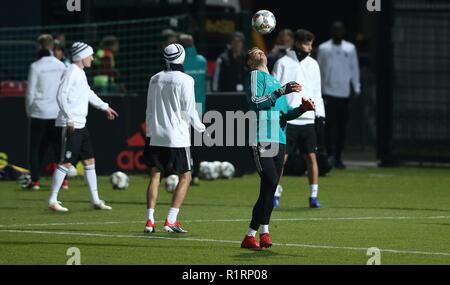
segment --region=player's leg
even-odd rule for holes
[[[288,124],[287,123],[286,132],[286,139],[287,145],[286,143],[287,150],[285,156],[284,154],[283,167],[281,168],[280,181],[282,176],[283,178],[284,166],[289,158],[289,154],[294,153],[297,147],[297,139],[298,135],[296,133],[295,126]],[[276,209],[279,207],[281,196],[283,191],[283,187],[279,184],[277,187],[274,195],[273,208]]]
[[[272,205],[274,197],[272,193],[276,191],[282,172],[284,163],[284,158],[286,151],[286,146],[283,144],[279,144],[278,147],[279,149],[277,155],[272,158],[272,164],[275,170],[269,170],[266,179],[267,182],[266,185],[267,188],[263,208],[263,214],[259,230],[260,234],[260,248],[268,248],[272,246],[271,238],[269,232],[269,225],[271,216],[273,209]]]
[[[66,177],[67,173],[73,162],[73,161],[77,159],[79,152],[79,146],[81,141],[81,137],[78,130],[70,131],[65,128],[57,128],[59,135],[59,142],[57,143],[61,145],[61,156],[60,161],[57,168],[53,173],[51,189],[51,194],[48,203],[49,210],[64,212],[68,211],[68,209],[63,207],[59,204],[57,199],[59,191],[63,182]]]
[[[336,99],[330,96],[324,95],[323,97],[325,108],[326,115],[325,134],[326,149],[330,162],[330,164],[334,165],[334,162],[336,134],[337,109],[335,101]]]
[[[172,199],[171,207],[169,210],[165,223],[164,228],[167,232],[180,233],[186,233],[187,231],[182,228],[181,224],[177,219],[178,214],[186,196],[189,187],[192,180],[192,158],[190,152],[190,147],[184,148],[174,148],[170,149],[171,157],[170,161],[172,161],[173,169],[176,173],[179,173],[179,181],[173,194]]]
[[[29,158],[31,179],[31,183],[26,187],[35,190],[40,190],[40,182],[39,184],[41,165],[42,161],[40,152],[42,151],[42,143],[44,136],[45,124],[44,120],[32,118],[30,119],[29,138]]]
[[[273,209],[274,194],[276,190],[279,180],[279,175],[275,166],[274,159],[273,157],[264,157],[261,153],[262,148],[267,148],[271,146],[262,147],[264,146],[260,146],[256,147],[252,147],[252,153],[256,166],[258,172],[260,176],[260,191],[259,196],[252,210],[252,219],[250,223],[248,231],[241,244],[242,248],[260,248],[260,243],[255,238],[257,231],[262,227],[263,232],[268,233],[268,216],[270,220],[270,214]],[[283,157],[284,159],[284,152]]]
[[[320,208],[320,204],[317,199],[319,187],[318,185],[319,181],[319,172],[316,153],[317,149],[317,140],[315,128],[314,124],[307,125],[301,126],[301,140],[300,149],[301,153],[306,154],[306,159],[308,170],[308,177],[310,189],[309,208]]]
[[[164,167],[167,163],[170,153],[168,149],[169,148],[165,148],[156,146],[150,146],[150,138],[147,137],[144,149],[144,156],[145,162],[150,171],[151,176],[147,190],[147,221],[144,230],[145,233],[154,233],[156,228],[155,218],[154,217],[159,190],[160,182],[162,177],[162,173],[165,168]]]
[[[112,210],[112,207],[106,205],[104,201],[100,199],[98,191],[98,185],[96,171],[94,153],[88,129],[85,126],[85,128],[78,130],[80,134],[81,138],[81,143],[79,147],[80,151],[80,157],[84,166],[84,170],[85,174],[84,177],[89,189],[90,195],[90,201],[94,209],[101,210]]]
[[[60,132],[56,126],[55,128],[55,120],[48,120],[46,127],[46,136],[47,138],[45,143],[50,147],[51,160],[50,161],[56,164],[57,166],[60,161],[61,157],[61,145]],[[64,189],[68,189],[69,187],[67,176],[66,177],[63,182],[62,187]]]
[[[156,225],[154,215],[158,194],[161,178],[161,172],[157,167],[152,167],[150,171],[151,175],[150,181],[147,190],[147,222],[144,231],[146,233],[154,233]]]
[[[339,100],[339,107],[337,111],[337,120],[336,118],[337,130],[336,147],[335,154],[336,162],[335,167],[342,169],[346,166],[343,164],[341,155],[345,144],[347,125],[348,119],[349,99],[336,99]]]

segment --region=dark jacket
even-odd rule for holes
[[[214,76],[213,81],[213,91],[224,92],[234,92],[238,91],[243,92],[243,88],[246,76],[248,73],[248,68],[246,67],[245,60],[246,55],[244,51],[236,58],[234,58],[231,49],[229,49],[221,54],[218,59],[216,64]]]

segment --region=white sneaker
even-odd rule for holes
[[[112,207],[109,206],[105,204],[105,201],[101,200],[100,201],[98,204],[93,204],[93,208],[99,210],[112,210]]]
[[[67,208],[63,207],[58,203],[52,203],[48,205],[48,209],[49,209],[56,212],[68,212],[69,210]]]

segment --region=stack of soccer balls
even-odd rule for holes
[[[230,179],[234,177],[235,173],[235,167],[229,162],[219,162],[221,161],[207,162],[205,161],[200,163],[199,177],[202,179],[209,180],[214,180],[219,178]]]
[[[129,185],[129,180],[128,176],[124,173],[119,171],[115,172],[111,175],[111,182],[113,189],[118,190],[125,190]]]

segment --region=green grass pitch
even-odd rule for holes
[[[307,209],[309,190],[305,177],[283,177],[281,183],[284,188],[280,209],[274,210],[270,227],[274,245],[270,250],[256,251],[240,249],[240,243],[248,227],[251,211],[258,194],[258,175],[250,175],[230,180],[202,181],[200,186],[191,187],[178,218],[190,233],[182,235],[163,233],[161,229],[169,207],[171,195],[161,188],[156,214],[158,232],[152,235],[143,235],[146,212],[145,197],[148,176],[130,176],[130,187],[124,191],[112,190],[108,177],[99,177],[100,196],[113,207],[112,211],[96,211],[89,208],[88,191],[82,178],[71,179],[71,190],[61,190],[59,198],[71,211],[67,213],[54,213],[45,209],[50,179],[43,180],[43,188],[39,191],[21,190],[15,182],[0,182],[0,264],[65,264],[70,257],[66,254],[68,247],[78,247],[81,253],[81,264],[227,264],[263,265],[268,264],[348,264],[365,265],[368,260],[367,249],[373,247],[381,249],[381,264],[450,264],[450,174],[448,169],[408,168],[389,169],[358,168],[341,171],[334,170],[328,177],[321,179],[319,196],[323,209]]]

